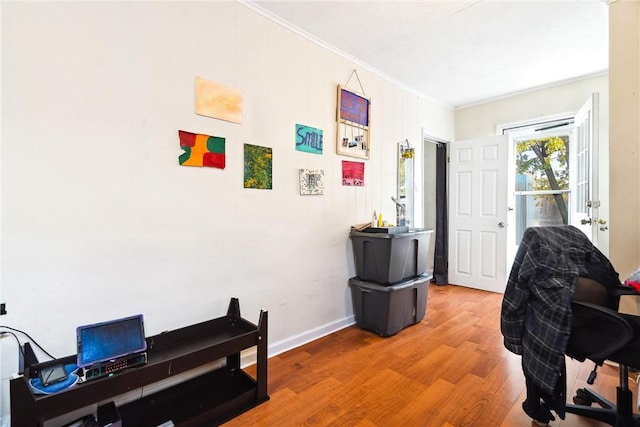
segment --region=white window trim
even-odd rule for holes
[[[572,120],[575,116],[575,112],[565,112],[561,113],[523,120],[505,123],[496,125],[496,135],[511,134],[518,134],[521,130],[530,133],[527,129],[534,126],[539,126],[542,124],[565,120]]]

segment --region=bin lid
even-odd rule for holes
[[[403,238],[410,237],[414,236],[418,234],[424,234],[431,233],[435,230],[431,229],[419,228],[415,229],[411,229],[407,227],[400,227],[374,228],[369,227],[363,231],[359,231],[353,230],[350,231],[350,236],[356,236],[376,238],[384,239],[387,238]],[[405,229],[408,231],[403,231],[397,232],[394,230],[390,232],[386,232],[385,230],[390,230],[392,229]]]
[[[393,292],[412,287],[432,279],[432,275],[431,272],[426,272],[419,276],[413,277],[402,282],[390,285],[384,285],[361,280],[357,277],[349,278],[349,286],[384,292]]]
[[[405,233],[409,232],[409,226],[399,226],[397,227],[368,227],[360,231],[367,233],[377,233],[396,234]]]

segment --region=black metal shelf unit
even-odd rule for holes
[[[104,402],[116,396],[169,378],[226,357],[226,364],[189,380],[179,383],[168,388],[117,407],[123,426],[156,426],[171,420],[176,426],[218,425],[269,399],[267,391],[267,311],[261,311],[258,326],[241,318],[238,298],[232,298],[226,316],[156,335],[147,338],[147,364],[126,370],[113,376],[86,382],[51,395],[37,395],[32,393],[29,386],[30,367],[26,366],[23,375],[10,380],[11,418],[12,427],[40,426],[47,420],[99,402]],[[256,374],[254,379],[240,368],[240,351],[257,346]],[[63,358],[64,363],[74,363],[76,355]]]

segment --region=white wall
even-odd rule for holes
[[[638,94],[640,87],[640,4],[635,1],[620,1],[609,4],[610,87],[611,109],[610,138],[611,142],[610,160],[611,164],[611,221],[610,225],[611,237],[611,259],[623,279],[640,266],[640,217],[638,213],[640,206],[640,172],[638,168],[640,157],[640,98]],[[622,297],[619,311],[635,314],[640,313],[640,301],[634,297]]]
[[[611,149],[610,153],[611,169],[611,258],[622,277],[626,277],[640,266],[640,185],[640,98],[639,94],[640,88],[640,3],[636,1],[620,1],[609,4],[610,50],[610,71],[611,117],[610,131]],[[640,304],[636,311],[640,311]]]
[[[230,297],[239,297],[243,317],[256,322],[261,308],[269,311],[271,353],[278,352],[354,322],[347,280],[354,272],[348,226],[368,220],[374,208],[390,219],[396,214],[390,197],[396,190],[396,143],[404,139],[419,142],[422,128],[445,141],[453,136],[453,111],[422,98],[272,22],[241,4],[230,2],[69,2],[2,2],[2,114],[1,201],[2,205],[0,297],[10,311],[0,322],[27,332],[52,354],[59,357],[75,353],[75,326],[142,312],[150,335],[225,314]],[[341,186],[341,160],[357,160],[334,154],[336,90],[355,68],[372,103],[371,160],[366,161],[364,188]],[[243,124],[237,125],[194,114],[194,78],[198,76],[222,83],[243,93]],[[226,170],[179,166],[178,129],[226,138]],[[243,143],[273,147],[273,191],[243,189]],[[324,130],[324,155],[305,154],[294,149],[294,129],[296,122]],[[8,378],[17,371],[18,349],[10,336],[0,340],[2,355],[2,417],[8,414]],[[297,184],[297,168],[325,169],[325,196],[299,196]]]
[[[593,92],[600,92],[601,114],[601,126],[606,126],[608,131],[608,74],[603,74],[594,77],[582,79],[524,92],[492,101],[457,109],[455,115],[455,123],[456,139],[461,140],[492,135],[496,135],[496,125],[552,115],[567,112],[576,112]]]

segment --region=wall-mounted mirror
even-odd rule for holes
[[[415,196],[414,192],[415,184],[415,149],[410,146],[409,142],[406,140],[398,144],[398,166],[397,189],[397,196],[393,198],[396,205],[396,224],[400,226],[405,226],[414,227],[414,210]]]

